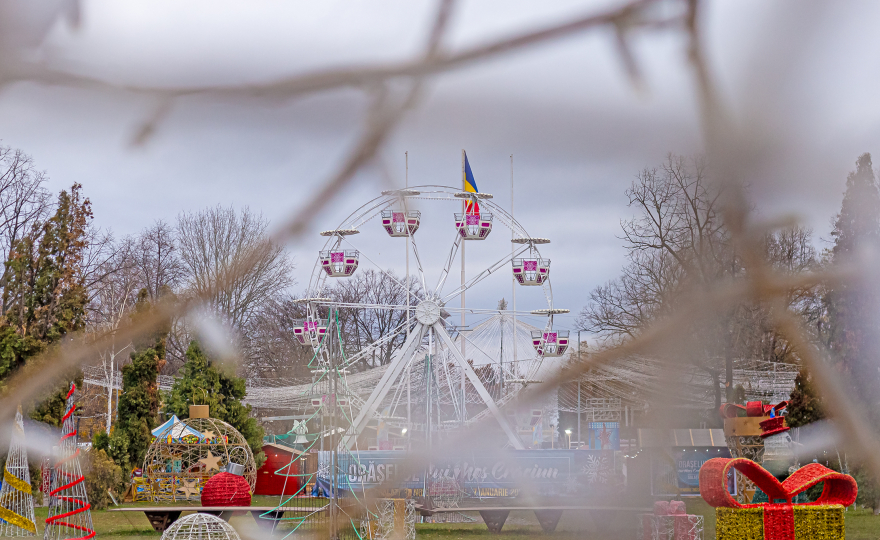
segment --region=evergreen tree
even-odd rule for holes
[[[184,418],[188,417],[190,404],[202,404],[209,405],[211,417],[227,422],[242,434],[248,442],[259,467],[265,459],[262,449],[263,430],[250,414],[252,409],[250,405],[243,405],[240,400],[246,395],[245,380],[226,373],[213,364],[196,341],[192,341],[186,353],[186,361],[183,367],[183,376],[176,379],[164,407],[166,412]]]
[[[104,449],[114,462],[128,470],[141,466],[152,438],[151,432],[158,424],[158,413],[160,399],[157,382],[159,371],[165,362],[165,345],[169,327],[165,320],[155,331],[140,337],[134,344],[134,350],[130,355],[132,363],[122,367],[123,388],[118,404],[118,418],[110,435],[102,432],[96,435],[93,445],[98,449]],[[139,292],[132,320],[135,324],[155,313],[155,307],[149,300],[148,289],[143,289]]]
[[[86,230],[92,216],[89,199],[81,200],[80,185],[75,184],[69,192],[61,191],[55,214],[45,222],[36,224],[15,246],[6,264],[9,275],[2,299],[4,317],[0,325],[0,380],[4,379],[24,364],[27,359],[44,351],[49,344],[57,341],[67,334],[83,327],[87,297],[82,270],[84,251],[87,245]]]
[[[835,281],[829,288],[824,301],[828,313],[827,344],[839,372],[843,375],[852,395],[866,410],[876,413],[880,391],[880,377],[875,365],[880,334],[877,312],[880,299],[872,275]],[[874,176],[870,154],[865,153],[858,158],[855,171],[848,175],[844,198],[832,232],[835,241],[831,255],[833,264],[839,268],[857,263],[864,253],[877,253],[880,248],[880,193]]]
[[[151,440],[151,432],[158,424],[159,399],[157,381],[160,358],[156,349],[149,348],[131,353],[132,363],[122,367],[123,390],[118,403],[118,417],[106,445],[108,453],[117,464],[129,469],[141,466]],[[104,446],[100,439],[95,441],[99,448]]]
[[[80,184],[74,184],[70,191],[61,191],[53,215],[44,221],[37,222],[14,246],[6,263],[6,282],[2,297],[2,316],[0,320],[0,391],[6,379],[24,366],[28,360],[61,341],[65,336],[82,328],[85,323],[85,307],[87,296],[82,269],[85,250],[87,246],[87,230],[92,214],[89,200],[82,198]],[[39,405],[31,414],[36,419],[58,425],[63,412],[68,380],[58,392]]]
[[[811,376],[806,367],[802,367],[795,380],[795,386],[791,393],[787,411],[786,422],[789,427],[799,427],[825,418],[824,405],[813,384]]]

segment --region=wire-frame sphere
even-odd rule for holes
[[[256,464],[247,440],[230,424],[214,418],[190,418],[183,420],[171,427],[153,441],[147,451],[143,468],[143,475],[149,487],[152,501],[175,500],[198,500],[205,483],[214,475],[225,469],[228,463],[236,463],[244,468],[242,475],[253,493],[256,482]]]
[[[240,540],[240,536],[231,525],[219,517],[209,514],[197,512],[176,520],[163,534],[160,540]]]

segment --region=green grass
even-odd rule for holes
[[[418,537],[423,540],[487,540],[491,537],[528,538],[535,540],[611,540],[635,538],[634,527],[622,532],[612,534],[600,533],[592,515],[570,511],[564,513],[555,533],[549,534],[543,532],[531,512],[521,511],[511,513],[500,536],[490,533],[476,514],[477,523],[431,524],[417,524]],[[158,538],[159,534],[154,531],[144,515],[139,512],[120,512],[92,511],[92,519],[100,539],[113,540]],[[880,516],[874,516],[870,510],[859,509],[846,511],[846,536],[848,540],[880,540]],[[699,498],[690,498],[686,500],[689,512],[703,515],[705,519],[705,540],[714,539],[714,510]],[[258,529],[250,515],[232,517],[230,523],[246,538],[267,538],[266,534]],[[278,502],[278,497],[254,497],[254,506],[275,506]],[[46,507],[35,509],[40,536],[47,513]],[[125,506],[160,506],[154,503],[125,504]]]

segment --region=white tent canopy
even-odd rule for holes
[[[178,440],[187,435],[193,435],[201,439],[203,435],[196,430],[182,423],[176,415],[172,415],[172,417],[164,423],[153,430],[152,431],[152,435],[158,438],[166,438],[171,435],[172,440]]]

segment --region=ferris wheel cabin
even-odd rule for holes
[[[542,285],[549,277],[550,259],[529,259],[519,258],[512,260],[512,269],[514,277],[520,285],[529,286],[533,286]]]
[[[538,331],[532,331],[531,334],[533,345],[539,355],[545,357],[557,357],[562,356],[569,346],[569,341],[570,331],[566,330],[561,330],[557,331],[546,332]]]
[[[382,221],[382,225],[388,234],[392,237],[404,237],[415,234],[419,227],[421,211],[412,211],[408,212],[389,210],[383,210],[381,214]]]
[[[321,266],[328,276],[333,277],[350,277],[356,270],[359,263],[359,252],[356,250],[344,250],[336,251],[329,250],[325,251],[320,251],[319,255],[321,263]]]
[[[492,229],[492,217],[492,213],[468,214],[454,213],[456,223],[456,227],[459,233],[464,240],[483,240],[488,236]]]
[[[308,319],[298,319],[294,321],[294,327],[293,331],[294,335],[300,344],[316,346],[320,343],[327,331],[327,327],[321,322]]]

